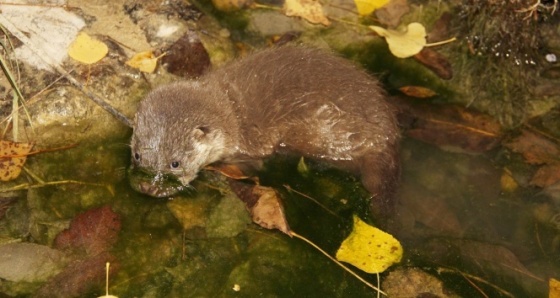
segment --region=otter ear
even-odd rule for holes
[[[202,125],[195,128],[195,129],[193,133],[194,137],[198,139],[199,139],[211,132],[210,126]]]

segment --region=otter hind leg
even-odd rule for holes
[[[398,157],[396,153],[378,152],[370,152],[361,157],[360,172],[362,183],[367,190],[372,194],[371,205],[372,212],[376,215],[387,216],[394,214],[396,205],[395,191],[400,177],[400,165],[398,161]]]

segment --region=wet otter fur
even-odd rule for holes
[[[399,175],[398,149],[399,133],[393,108],[386,102],[384,93],[377,80],[344,59],[320,50],[294,46],[285,46],[259,52],[209,73],[196,80],[178,82],[155,89],[141,102],[135,120],[131,145],[132,149],[133,169],[144,171],[151,175],[151,180],[131,183],[139,191],[158,197],[169,196],[187,187],[201,169],[214,162],[237,163],[261,159],[275,153],[286,152],[326,162],[336,167],[361,176],[362,183],[373,195],[372,206],[388,213],[394,208],[393,194]],[[178,177],[179,185],[165,188],[161,182],[168,176]]]

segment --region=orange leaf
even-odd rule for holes
[[[14,179],[18,177],[29,153],[33,145],[29,143],[19,143],[2,140],[0,140],[0,181],[9,181]]]
[[[421,98],[428,98],[432,97],[436,95],[436,93],[430,89],[424,87],[418,86],[405,86],[398,89],[405,94],[412,97]]]

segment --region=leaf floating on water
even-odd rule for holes
[[[158,59],[162,57],[161,54],[159,57],[155,57],[152,51],[145,51],[136,54],[129,60],[125,63],[131,67],[138,69],[143,72],[148,73],[153,73],[157,65]]]
[[[553,278],[550,278],[549,281],[549,298],[560,298],[560,281],[557,280]]]
[[[29,143],[20,143],[0,140],[0,181],[9,181],[14,179],[18,177],[29,153],[33,145]]]
[[[377,9],[378,9],[384,6],[391,1],[389,0],[354,0],[356,7],[360,16],[366,16],[370,14]]]
[[[245,183],[230,179],[229,184],[236,195],[244,202],[252,217],[252,221],[264,228],[269,229],[277,229],[286,234],[291,235],[291,231],[286,218],[281,200],[278,194],[273,188]]]
[[[330,25],[330,22],[323,12],[321,4],[315,0],[286,0],[283,9],[287,17],[288,16],[292,16],[301,17],[314,24],[321,24],[326,26]]]
[[[429,98],[435,96],[436,94],[434,91],[428,88],[420,86],[405,86],[398,89],[405,94],[412,97],[421,98]]]
[[[410,23],[404,31],[390,30],[375,26],[370,26],[368,27],[381,36],[385,37],[391,52],[394,56],[401,58],[407,58],[418,54],[426,45],[426,31],[424,26],[420,23],[414,22],[415,23]]]
[[[97,62],[106,56],[108,52],[108,48],[106,44],[94,38],[83,32],[81,32],[70,46],[68,50],[68,55],[73,59],[82,63],[87,64],[92,64]]]
[[[369,225],[361,220],[358,216],[354,216],[354,225],[353,230],[349,236],[344,240],[336,254],[336,259],[353,265],[358,268],[368,273],[379,273],[384,271],[393,264],[400,262],[403,252],[400,242],[391,235],[387,233]]]
[[[253,195],[258,196],[258,200],[257,201],[250,211],[253,221],[262,227],[269,229],[277,229],[286,234],[291,235],[290,228],[287,221],[282,204],[277,192],[273,188],[256,185],[253,189]]]

